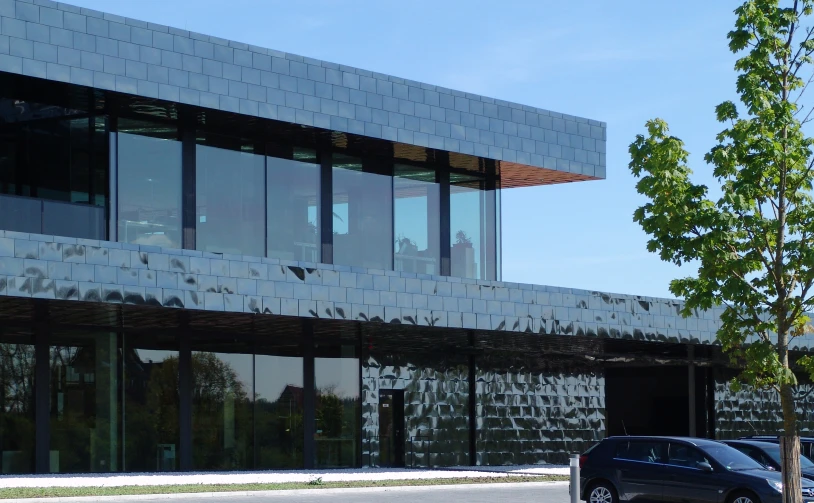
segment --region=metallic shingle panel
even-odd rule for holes
[[[675,300],[495,281],[484,281],[332,265],[282,261],[273,259],[79,239],[0,231],[0,278],[6,278],[6,286],[0,295],[62,297],[60,292],[71,292],[46,282],[35,284],[32,279],[76,282],[78,293],[63,296],[80,301],[142,303],[149,287],[151,304],[192,309],[221,309],[220,295],[224,310],[268,314],[388,323],[532,333],[542,335],[581,335],[656,342],[714,344],[721,309],[699,312],[686,319],[679,314],[681,303]],[[811,334],[792,340],[793,349],[813,348]],[[394,294],[381,296],[382,290]]]
[[[482,466],[552,463],[566,464],[571,453],[584,451],[605,436],[605,407],[604,376],[600,374],[577,372],[536,371],[529,369],[516,369],[498,372],[478,368],[476,376],[477,430],[477,464]]]
[[[463,466],[469,464],[469,428],[468,407],[469,395],[468,372],[466,365],[440,365],[436,368],[408,364],[393,365],[384,358],[370,357],[362,362],[362,458],[364,466],[379,466],[379,390],[385,389],[404,390],[405,394],[405,462],[408,467],[430,467]]]
[[[582,179],[605,178],[606,123],[486,97],[199,34],[57,3],[50,7],[22,0],[2,0],[0,11],[0,70],[97,88],[326,128],[505,161],[510,172],[518,165],[544,168]]]
[[[777,435],[783,431],[782,414],[778,393],[772,389],[758,389],[743,385],[739,391],[733,391],[730,382],[720,376],[716,376],[714,392],[715,412],[715,430],[717,439],[733,439],[750,435]],[[805,383],[796,387],[795,394],[799,397],[795,402],[801,436],[814,436],[814,420],[810,412],[814,407],[814,396],[811,392],[814,385]]]

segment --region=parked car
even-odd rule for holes
[[[620,501],[653,502],[754,503],[781,503],[782,479],[780,472],[769,470],[735,448],[713,440],[675,437],[644,437],[625,436],[606,438],[581,455],[580,498],[591,503],[616,503]],[[802,489],[804,503],[814,503],[814,483],[803,478]]]
[[[735,448],[754,459],[763,465],[773,470],[777,471],[781,471],[781,456],[779,443],[753,440],[726,440],[722,442]],[[802,455],[800,460],[802,471],[802,476],[810,480],[814,481],[814,462],[804,455]]]
[[[800,437],[801,449],[802,454],[810,458],[814,458],[814,437]],[[780,436],[760,435],[750,436],[740,437],[739,440],[752,440],[779,444],[780,440]]]

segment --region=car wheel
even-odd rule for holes
[[[728,503],[760,503],[760,500],[752,493],[745,491],[740,491],[735,493],[729,498]]]
[[[614,488],[610,483],[602,481],[604,482],[599,482],[591,486],[587,492],[587,503],[618,503],[618,498]]]

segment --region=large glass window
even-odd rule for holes
[[[395,270],[423,274],[439,274],[440,250],[440,191],[439,184],[435,182],[435,171],[417,167],[397,164],[394,170],[395,177],[393,182],[394,206],[395,249],[394,262]]]
[[[181,249],[182,224],[181,209],[182,187],[182,151],[175,127],[155,124],[121,120],[119,124],[118,145],[118,239],[122,242],[152,245]]]
[[[32,336],[28,334],[18,334],[3,331],[0,335],[0,473],[5,474],[34,473],[35,425],[35,397],[34,393],[35,353]]]
[[[103,206],[106,202],[108,165],[106,137],[106,122],[104,117],[95,117],[82,110],[40,103],[17,98],[0,98],[0,193]]]
[[[315,358],[316,415],[316,468],[324,468],[355,467],[359,465],[359,453],[361,428],[360,421],[360,366],[355,346],[349,345],[316,347],[319,357]]]
[[[50,455],[50,469],[52,473],[113,472],[121,470],[119,426],[120,422],[119,385],[120,362],[116,334],[107,332],[54,332],[51,337],[50,360],[50,422],[51,432]]]
[[[196,152],[196,219],[197,223],[196,246],[198,250],[220,253],[229,253],[261,257],[265,255],[264,229],[265,225],[265,185],[264,158],[249,151],[233,150],[202,145],[198,145]]]
[[[300,468],[304,467],[303,448],[304,431],[303,426],[304,397],[303,378],[303,363],[301,357],[276,355],[256,354],[255,359],[256,378],[255,401],[257,444],[257,462],[256,469],[269,469]],[[272,351],[277,352],[275,347]]]
[[[451,178],[450,193],[450,242],[451,276],[466,278],[491,280],[496,279],[497,269],[497,217],[495,191],[486,189],[484,180],[465,175],[453,174]]]
[[[125,334],[122,351],[124,371],[124,430],[125,450],[123,471],[134,472],[158,472],[179,470],[179,357],[177,340],[173,337]]]
[[[355,266],[378,269],[391,270],[393,261],[392,178],[388,169],[365,165],[358,159],[335,153],[333,159],[333,258],[335,264]]]
[[[193,392],[192,403],[193,437],[193,468],[203,470],[243,470],[253,468],[254,461],[253,444],[253,415],[254,381],[253,356],[247,347],[237,344],[193,344],[193,349],[215,349],[234,352],[192,351]]]
[[[320,262],[320,222],[319,218],[320,170],[314,150],[294,149],[292,159],[276,157],[267,157],[267,212],[268,238],[267,253],[269,257],[287,260],[314,262]]]

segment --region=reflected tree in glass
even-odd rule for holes
[[[358,358],[315,358],[316,412],[316,467],[354,467],[359,464],[358,455],[361,428],[360,421],[359,362]]]
[[[302,468],[304,464],[303,457],[303,445],[304,435],[303,424],[304,398],[302,357],[293,357],[258,354],[255,358],[256,380],[255,399],[257,459],[256,469]]]
[[[57,473],[96,472],[119,471],[120,444],[119,439],[119,361],[116,334],[101,332],[54,334],[51,339],[50,366],[51,471]]]
[[[28,344],[0,343],[0,453],[2,453],[2,464],[0,473],[34,473],[35,428],[34,424],[35,416],[34,386],[35,358],[34,345]]]
[[[193,395],[193,465],[196,469],[213,470],[246,469],[253,468],[252,405],[251,389],[245,384],[232,364],[223,360],[219,353],[201,352],[192,352],[192,368],[194,384]],[[229,355],[247,359],[251,370],[251,355]],[[248,378],[249,383],[253,380],[250,374]]]
[[[177,351],[148,350],[128,347],[124,352],[125,364],[125,471],[136,472],[172,471],[178,470],[179,410],[179,360]]]

